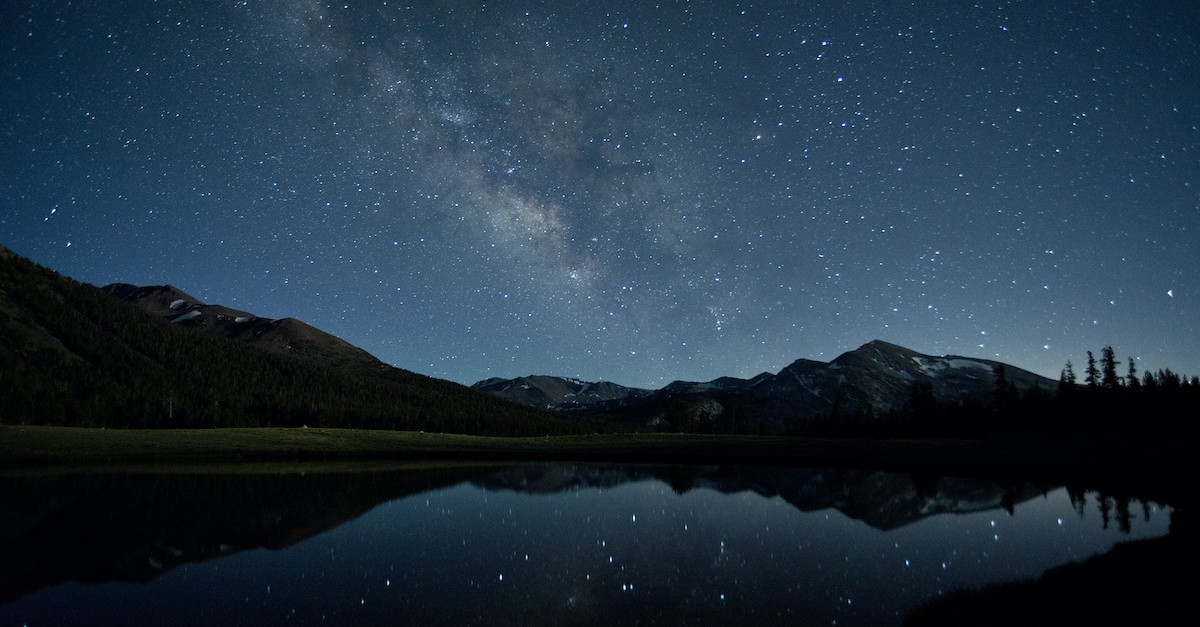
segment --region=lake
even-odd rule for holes
[[[1105,553],[1118,542],[1166,535],[1172,512],[1167,506],[1073,488],[853,470],[556,464],[512,465],[418,465],[394,467],[258,466],[191,472],[82,473],[0,477],[0,625],[427,624],[474,625],[703,624],[896,625],[912,609],[955,589],[1036,578],[1048,569]]]

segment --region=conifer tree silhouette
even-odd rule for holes
[[[1101,386],[1107,389],[1114,389],[1119,387],[1120,381],[1117,371],[1117,363],[1115,357],[1115,352],[1112,346],[1107,346],[1102,349],[1101,364]]]
[[[1095,358],[1092,351],[1087,351],[1087,365],[1085,371],[1085,384],[1090,388],[1096,387],[1099,381],[1099,372],[1096,366]]]

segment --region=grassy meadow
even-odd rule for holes
[[[248,462],[377,461],[584,461],[605,462],[731,464],[862,468],[942,475],[1025,478],[1064,483],[1080,483],[1176,493],[1188,490],[1191,456],[1160,441],[1156,447],[1139,446],[1128,438],[1077,439],[1069,440],[1017,436],[979,440],[951,439],[866,439],[684,434],[605,434],[529,437],[496,437],[405,431],[301,428],[159,429],[103,429],[39,426],[0,426],[0,472],[82,466],[154,467]]]

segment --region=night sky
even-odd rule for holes
[[[0,244],[86,283],[173,284],[203,300],[271,317],[294,316],[350,341],[395,366],[467,383],[491,376],[558,374],[646,387],[779,370],[798,357],[827,360],[878,337],[922,352],[998,359],[1054,377],[1069,358],[1080,372],[1085,353],[1110,344],[1142,369],[1200,373],[1200,2],[1183,2],[630,2],[223,2],[7,2],[0,11]]]

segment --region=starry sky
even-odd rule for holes
[[[779,370],[798,357],[827,360],[878,337],[923,352],[999,359],[1050,376],[1109,343],[1141,369],[1200,370],[1200,3],[1168,1],[856,2],[419,2],[373,1],[67,2],[9,2],[0,11],[0,244],[86,283],[173,284],[203,300],[271,317],[294,316],[348,340],[395,366],[468,384],[485,377],[556,374],[646,387]]]

